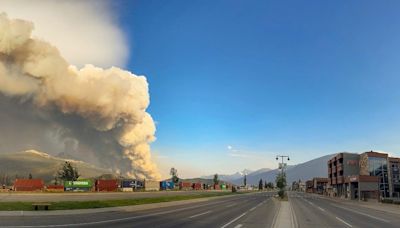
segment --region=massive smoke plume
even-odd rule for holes
[[[155,126],[151,116],[145,111],[149,104],[148,84],[145,77],[136,75],[118,68],[113,67],[105,70],[91,65],[87,65],[81,69],[69,65],[56,48],[47,42],[30,37],[34,25],[29,21],[9,19],[6,14],[0,14],[0,151],[4,151],[28,149],[36,149],[55,154],[61,153],[108,168],[126,175],[140,178],[159,179],[159,174],[155,165],[151,160],[149,143],[154,140]]]

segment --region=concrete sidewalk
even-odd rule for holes
[[[274,219],[272,227],[275,228],[296,228],[298,227],[297,222],[297,220],[291,205],[290,201],[280,201],[280,206],[275,218]]]
[[[354,205],[377,210],[385,212],[389,212],[391,213],[400,215],[400,205],[392,204],[388,204],[375,201],[365,201],[353,200],[338,198],[315,194],[312,194],[314,197],[327,199],[331,201],[350,205]]]

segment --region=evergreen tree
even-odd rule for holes
[[[171,178],[172,182],[174,182],[176,185],[179,181],[178,175],[177,171],[178,173],[177,168],[176,170],[173,166],[170,171]]]
[[[219,183],[219,181],[218,174],[215,174],[213,179],[214,185],[218,185]]]
[[[67,162],[67,161],[63,164],[62,168],[58,171],[58,175],[59,179],[66,181],[76,181],[79,177],[80,176],[78,172],[77,168],[73,167],[70,162]]]

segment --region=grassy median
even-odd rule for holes
[[[50,201],[51,205],[48,210],[62,210],[81,209],[100,208],[111,207],[126,206],[146,204],[176,201],[194,199],[209,197],[221,196],[228,195],[239,194],[241,193],[221,192],[215,192],[213,193],[203,193],[192,195],[186,195],[166,196],[147,198],[128,199],[108,200],[84,201],[69,201],[51,202]],[[32,211],[33,209],[32,202],[0,202],[0,211]]]

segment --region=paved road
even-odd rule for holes
[[[302,193],[291,193],[289,193],[289,197],[293,211],[297,220],[298,227],[356,227],[369,228],[367,227],[381,228],[400,227],[400,215],[364,207],[362,206],[344,201],[333,200],[328,198]]]
[[[139,198],[161,197],[163,196],[186,195],[192,195],[212,193],[215,191],[159,191],[157,192],[97,192],[83,193],[75,192],[67,193],[69,192],[61,193],[26,193],[20,192],[0,193],[0,202],[10,202],[14,201],[33,202],[45,202],[68,201],[77,201],[100,200],[130,199]]]
[[[148,210],[132,212],[113,212],[79,215],[36,216],[20,216],[0,217],[0,226],[7,226],[44,227],[48,226],[69,227],[219,227],[226,228],[230,227],[234,228],[247,227],[271,227],[273,221],[279,206],[277,202],[270,197],[275,193],[262,192],[264,193],[257,193],[237,195],[230,197],[223,197],[208,201]]]

